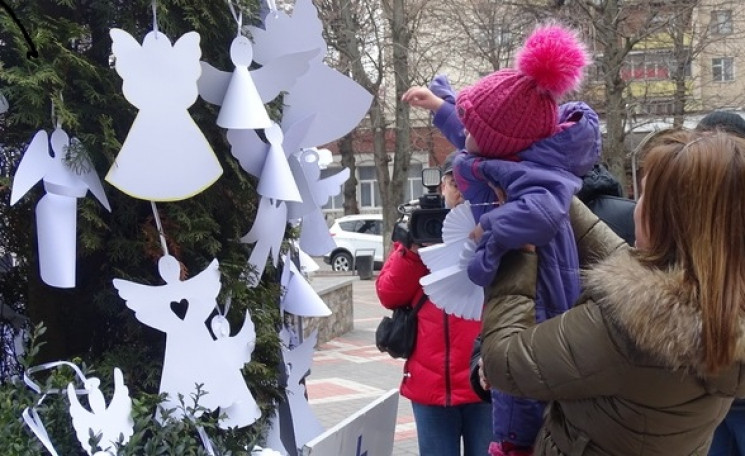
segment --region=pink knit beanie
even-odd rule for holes
[[[585,47],[573,32],[559,25],[548,25],[535,29],[516,56],[516,69],[505,69],[497,71],[479,80],[475,85],[465,88],[458,94],[456,102],[457,112],[466,129],[473,137],[480,150],[479,155],[491,158],[516,159],[515,155],[532,144],[557,132],[558,111],[557,99],[580,84],[584,67],[590,62]]]

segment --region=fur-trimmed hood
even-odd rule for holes
[[[670,368],[692,370],[702,377],[706,377],[703,359],[701,338],[702,316],[696,288],[684,280],[684,271],[675,268],[666,271],[651,269],[644,266],[634,257],[631,248],[618,252],[585,272],[586,291],[601,309],[606,320],[628,338],[638,350]],[[745,363],[745,320],[741,314],[739,318],[739,339],[736,350],[736,359]],[[708,379],[717,384],[716,388],[732,395],[732,379],[724,380],[722,385],[717,379]],[[743,368],[739,366],[733,369],[738,372]]]

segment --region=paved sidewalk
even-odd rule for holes
[[[306,381],[309,400],[312,408],[325,428],[329,429],[391,389],[398,389],[402,374],[403,360],[394,360],[386,354],[379,352],[374,344],[374,334],[381,317],[390,313],[380,305],[375,292],[374,280],[354,280],[353,285],[354,315],[354,329],[348,333],[324,344],[316,349],[311,372]],[[418,455],[416,432],[410,401],[399,396],[398,416],[393,451],[393,456]]]

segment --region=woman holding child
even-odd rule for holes
[[[589,266],[582,280],[584,292],[572,309],[558,317],[535,325],[537,257],[529,248],[507,253],[489,290],[484,316],[482,354],[486,376],[492,386],[510,394],[543,400],[549,403],[534,449],[535,455],[707,455],[714,429],[727,413],[734,397],[745,397],[745,203],[745,140],[724,133],[673,131],[657,137],[644,156],[642,192],[635,211],[636,249],[631,249],[576,199],[570,208],[582,266]]]

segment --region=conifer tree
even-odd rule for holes
[[[112,210],[109,214],[93,197],[78,199],[77,285],[73,290],[52,288],[40,281],[36,249],[34,207],[44,192],[41,183],[13,207],[8,206],[12,176],[30,139],[39,129],[54,130],[52,112],[68,135],[81,139],[85,153],[103,178],[116,156],[137,112],[122,95],[122,82],[112,65],[110,28],[122,28],[140,41],[154,27],[151,0],[39,0],[6,1],[34,44],[38,57],[27,58],[29,47],[22,30],[9,14],[0,14],[0,89],[11,107],[0,119],[3,146],[0,158],[0,249],[17,254],[18,266],[0,276],[0,298],[30,318],[32,325],[42,323],[47,330],[41,339],[45,343],[32,362],[74,359],[96,369],[103,381],[109,380],[114,365],[123,369],[132,397],[157,392],[165,335],[137,322],[111,285],[114,277],[158,285],[157,260],[163,254],[150,203],[132,198],[104,182]],[[157,204],[169,252],[181,262],[185,278],[200,272],[216,257],[220,264],[222,287],[219,303],[231,296],[230,326],[239,328],[247,310],[256,326],[256,349],[243,374],[263,411],[263,420],[250,428],[225,434],[226,444],[235,451],[257,438],[278,394],[279,343],[277,334],[279,289],[269,266],[261,285],[251,290],[244,285],[250,247],[237,241],[252,225],[257,203],[255,184],[230,155],[224,131],[215,125],[217,110],[200,99],[188,110],[207,137],[225,172],[215,184],[190,200]],[[237,28],[226,1],[204,0],[157,0],[157,28],[173,41],[188,31],[198,31],[203,59],[218,68],[231,68],[228,50]],[[75,454],[80,448],[70,435],[61,435],[62,425],[50,429],[61,454]],[[259,6],[257,0],[240,0],[244,25],[255,21]],[[32,454],[40,448],[27,431],[20,431],[32,444],[14,454]],[[9,393],[21,408],[24,400],[17,386]],[[145,428],[140,436],[142,443],[155,432]],[[10,411],[0,414],[0,426],[6,426]],[[148,414],[145,400],[139,404],[144,415]],[[1,388],[14,388],[6,383]]]

